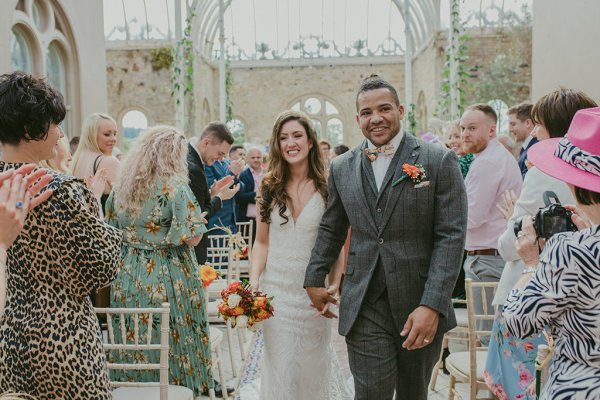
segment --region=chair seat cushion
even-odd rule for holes
[[[455,315],[458,327],[463,327],[467,328],[468,326],[468,322],[467,309],[465,308],[455,308],[454,311],[455,311]]]
[[[223,338],[223,334],[222,330],[212,326],[209,326],[209,334],[211,342],[211,346],[213,347],[216,345],[220,345],[220,342],[221,344]]]
[[[113,390],[113,400],[160,400],[160,389],[157,387],[120,387]],[[185,387],[172,385],[169,385],[168,390],[168,400],[193,400],[193,391]]]
[[[445,362],[447,367],[456,369],[460,372],[465,375],[469,375],[470,371],[470,356],[469,352],[456,352],[452,353],[447,357]],[[487,351],[476,351],[476,359],[477,369],[476,367],[478,381],[484,381],[484,371],[486,363],[487,355]]]

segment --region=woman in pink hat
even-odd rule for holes
[[[520,338],[525,338],[548,326],[555,340],[554,354],[548,382],[540,394],[540,399],[600,399],[600,108],[590,108],[576,112],[566,137],[549,139],[535,145],[529,150],[528,157],[533,164],[543,172],[567,183],[576,199],[577,207],[569,207],[573,212],[572,221],[580,231],[560,233],[551,237],[546,244],[539,239],[530,217],[525,218],[517,239],[517,248],[526,267],[504,305],[504,317],[509,332]]]

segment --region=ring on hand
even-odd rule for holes
[[[23,206],[23,202],[21,201],[17,201],[15,205],[17,209],[21,209]]]
[[[425,344],[426,343],[430,343],[430,341],[428,339],[424,339]]]

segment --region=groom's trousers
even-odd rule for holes
[[[393,319],[386,290],[381,293],[370,288],[356,320],[346,339],[349,357],[349,362],[355,385],[355,400],[392,400],[396,389],[396,400],[427,400],[428,386],[435,363],[439,357],[443,335],[439,333],[430,344],[419,350],[407,350],[401,347],[405,337],[400,337],[400,332]]]

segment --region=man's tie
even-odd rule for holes
[[[367,158],[372,162],[376,160],[379,154],[392,155],[394,154],[394,148],[393,144],[389,143],[388,143],[383,146],[374,148],[365,148],[364,152]]]

